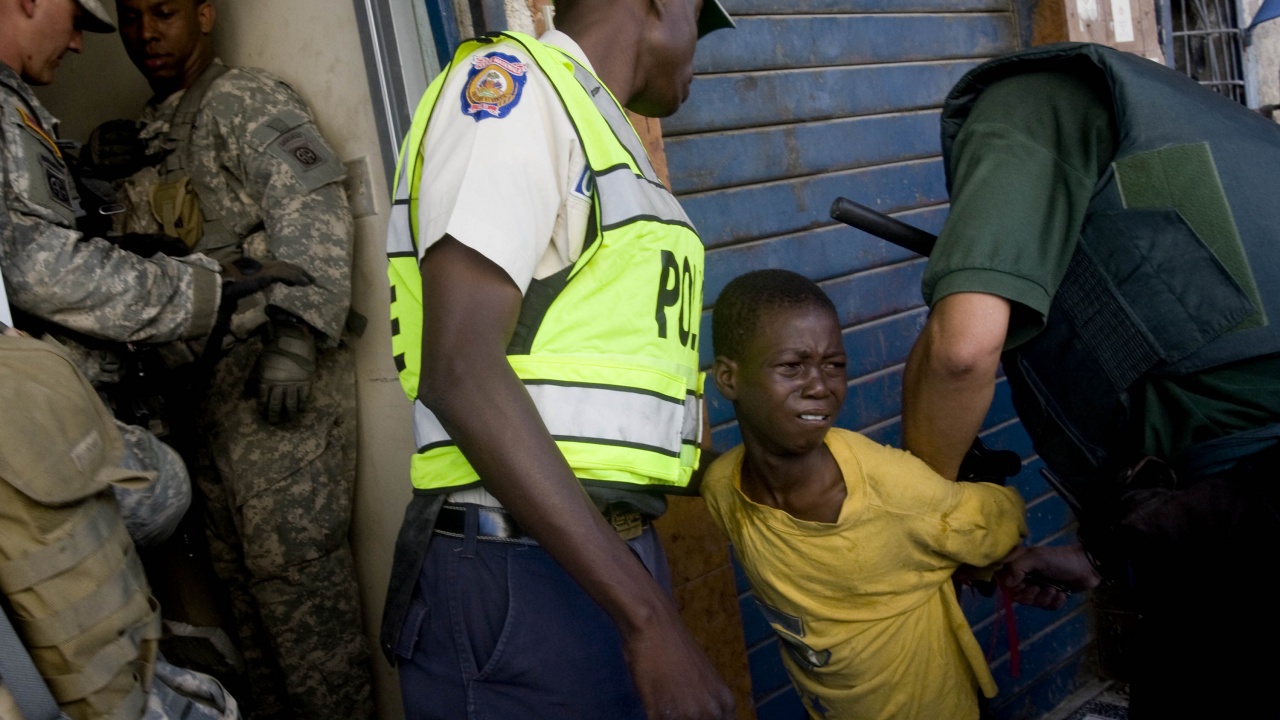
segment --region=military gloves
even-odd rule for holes
[[[277,424],[296,417],[307,409],[310,399],[312,381],[316,367],[316,342],[311,329],[301,320],[286,313],[273,311],[265,344],[258,361],[257,373],[259,381],[259,409],[269,424]]]

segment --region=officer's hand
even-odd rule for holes
[[[268,423],[277,424],[296,417],[307,408],[310,400],[311,383],[316,367],[316,342],[309,327],[299,320],[273,320],[269,326],[268,337],[258,361],[257,373],[259,381],[259,410]]]
[[[190,250],[185,243],[179,238],[160,233],[127,233],[119,237],[111,238],[112,242],[122,249],[143,257],[150,257],[157,254],[161,254],[173,257],[184,257],[190,254]]]
[[[1101,578],[1094,569],[1081,545],[1017,547],[1002,561],[1003,565],[998,575],[1000,583],[1010,590],[1011,596],[1016,602],[1048,610],[1057,610],[1065,604],[1071,592],[1076,592],[1093,589],[1101,583]]]
[[[119,180],[130,176],[149,164],[144,141],[139,137],[140,127],[135,121],[121,119],[104,122],[93,130],[81,153],[81,162],[94,177],[109,180]]]
[[[314,278],[305,270],[295,265],[277,260],[266,260],[262,261],[245,257],[222,265],[223,280],[221,312],[229,316],[235,309],[234,303],[277,282],[291,286],[308,286],[314,283]]]
[[[694,639],[688,633],[678,615],[671,608],[669,617],[648,624],[624,636],[625,653],[632,676],[650,720],[729,720],[734,717],[734,698]]]

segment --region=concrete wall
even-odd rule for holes
[[[372,103],[352,0],[216,0],[219,16],[215,34],[219,55],[230,64],[260,66],[284,78],[302,95],[312,109],[322,132],[345,162],[367,156],[377,213],[356,221],[354,305],[370,319],[368,332],[356,342],[360,437],[356,516],[353,539],[365,610],[365,625],[375,657],[375,679],[382,718],[401,717],[395,676],[376,649],[376,629],[386,588],[394,539],[409,496],[408,465],[413,448],[409,406],[402,393],[390,358],[384,240],[389,202],[374,124]],[[62,135],[82,140],[97,123],[110,118],[135,116],[151,93],[124,54],[118,36],[87,36],[84,55],[66,58],[55,85],[39,90],[42,101],[63,120]]]
[[[1251,43],[1245,50],[1246,57],[1247,81],[1255,92],[1251,98],[1251,107],[1273,104],[1280,104],[1280,19],[1275,19],[1258,26],[1252,34]],[[1241,25],[1246,28],[1264,0],[1241,0]]]

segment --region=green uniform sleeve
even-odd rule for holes
[[[1011,300],[1015,306],[1006,347],[1015,347],[1041,331],[1051,303],[1074,249],[1092,192],[1113,155],[1114,135],[1110,108],[1103,95],[1086,80],[1060,73],[1035,73],[1002,80],[982,93],[957,137],[948,163],[951,174],[951,210],[923,278],[923,295],[930,305],[955,292],[984,292]]]

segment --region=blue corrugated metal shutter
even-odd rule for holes
[[[748,270],[769,267],[789,268],[821,282],[840,310],[849,357],[850,391],[839,423],[886,443],[900,445],[900,398],[904,360],[926,317],[919,290],[924,259],[829,220],[828,209],[835,196],[844,195],[937,233],[945,216],[947,201],[939,145],[938,108],[949,87],[972,66],[1018,46],[1009,0],[729,0],[724,3],[738,21],[738,30],[714,33],[701,43],[689,102],[663,125],[672,185],[709,248],[705,290],[709,308],[727,281]],[[1011,677],[1007,639],[993,599],[966,596],[964,605],[980,642],[994,648],[993,665],[1002,692],[993,705],[1002,718],[1034,717],[1074,689],[1090,637],[1087,609],[1078,598],[1062,614],[1020,609],[1017,614],[1022,641],[1021,676]],[[1071,514],[1038,476],[1038,463],[1001,382],[983,435],[990,445],[1017,450],[1027,461],[1016,484],[1028,500],[1033,543],[1067,540]],[[741,601],[759,718],[804,718],[804,712],[782,669],[775,638],[740,579]],[[710,387],[708,393],[717,449],[725,449],[741,441],[729,404]],[[701,347],[704,367],[713,359],[711,343]],[[702,336],[710,339],[709,312],[703,318]]]

